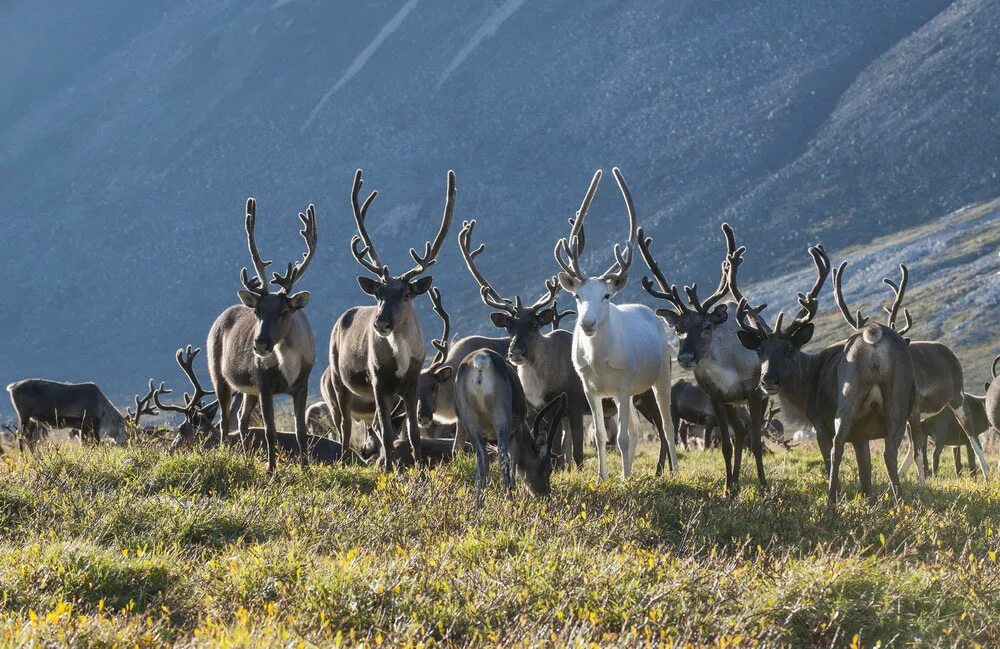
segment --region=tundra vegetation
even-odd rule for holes
[[[262,461],[231,448],[167,450],[161,445],[134,442],[127,447],[47,444],[30,454],[9,453],[0,460],[0,591],[0,642],[6,645],[155,646],[168,644],[241,646],[470,644],[550,646],[591,642],[634,646],[644,642],[724,646],[996,646],[1000,639],[1000,533],[1000,485],[942,470],[942,477],[919,484],[906,480],[903,503],[890,500],[884,471],[875,471],[876,502],[860,497],[853,455],[844,456],[844,499],[834,521],[825,516],[826,482],[815,445],[775,451],[767,463],[770,489],[751,488],[727,499],[718,452],[691,452],[681,458],[684,471],[655,478],[656,448],[640,448],[631,480],[595,482],[596,460],[589,451],[584,471],[554,473],[552,496],[535,500],[520,489],[509,500],[494,468],[482,508],[474,507],[475,458],[464,453],[448,466],[387,476],[375,467],[313,464],[306,472],[288,460],[271,476]]]

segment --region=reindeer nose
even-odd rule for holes
[[[373,324],[373,326],[377,334],[384,336],[388,335],[391,331],[391,324],[388,320],[376,319]]]
[[[596,322],[580,322],[580,328],[583,333],[588,336],[594,335],[596,328]]]
[[[677,358],[679,363],[683,368],[688,369],[694,364],[694,354],[689,352],[679,352]]]
[[[271,352],[270,344],[263,340],[259,338],[254,340],[254,352],[259,355],[265,355]]]

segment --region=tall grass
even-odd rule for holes
[[[171,455],[155,447],[91,448],[52,444],[32,458],[8,453],[0,464],[0,636],[6,645],[39,644],[91,646],[369,644],[623,645],[800,646],[996,646],[1000,641],[1000,569],[997,564],[1000,488],[965,477],[904,484],[906,501],[869,503],[857,497],[852,465],[845,466],[847,497],[835,519],[824,516],[824,482],[815,448],[766,457],[772,488],[762,493],[746,473],[743,493],[731,501],[722,496],[722,463],[718,452],[685,454],[679,475],[655,479],[650,454],[643,453],[635,479],[597,484],[593,459],[584,471],[557,475],[552,499],[505,498],[495,474],[483,508],[476,509],[471,457],[439,470],[386,477],[367,467],[314,467],[305,473],[286,460],[271,478],[260,461],[225,450]]]

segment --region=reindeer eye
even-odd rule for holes
[[[609,300],[611,296],[609,295],[611,294],[606,294],[603,296],[603,300]]]

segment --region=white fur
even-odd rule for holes
[[[393,332],[386,338],[392,349],[397,363],[396,378],[403,378],[410,369],[410,364],[413,358],[411,347],[406,336],[400,336]]]
[[[534,408],[539,408],[545,405],[546,385],[544,378],[537,371],[539,368],[533,364],[523,364],[516,367],[521,381],[526,400]]]
[[[671,466],[677,467],[673,428],[670,417],[671,360],[673,353],[665,326],[652,310],[645,306],[636,304],[614,305],[605,296],[612,296],[624,286],[615,286],[611,281],[592,277],[579,282],[563,281],[564,288],[573,288],[577,303],[578,316],[573,335],[573,363],[582,380],[593,415],[597,439],[600,480],[607,479],[605,448],[607,436],[604,428],[602,398],[614,398],[619,408],[618,437],[623,463],[623,478],[629,478],[638,439],[638,429],[632,422],[634,418],[631,397],[653,388],[665,427]]]

